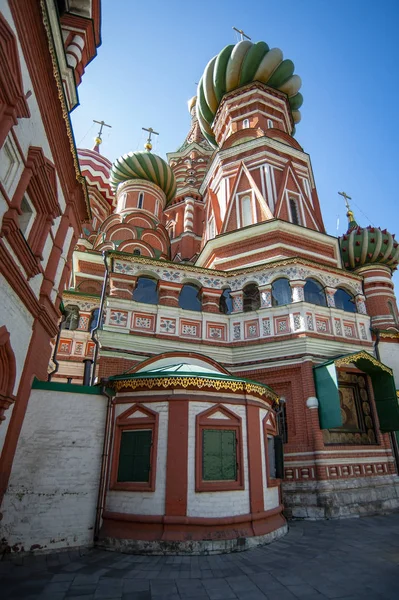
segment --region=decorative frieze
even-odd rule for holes
[[[270,336],[271,334],[271,323],[269,318],[266,318],[262,319],[262,332],[263,336]]]
[[[109,324],[114,326],[123,327],[127,327],[128,319],[128,312],[126,311],[111,310],[110,311]]]
[[[165,318],[161,317],[160,320],[160,330],[162,333],[169,334],[175,334],[176,332],[176,319],[169,318]]]
[[[237,341],[241,339],[241,323],[237,322],[235,323],[233,323],[233,340]]]

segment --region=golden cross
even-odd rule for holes
[[[112,128],[112,126],[107,124],[102,120],[102,121],[93,120],[93,122],[98,123],[100,126],[100,130],[97,137],[101,139],[102,131],[104,126],[111,128]]]
[[[244,31],[235,27],[232,28],[241,35],[241,41],[243,41],[245,37],[246,38],[249,40],[251,40],[251,38],[244,33]]]
[[[338,194],[344,197],[345,203],[348,211],[349,209],[350,211],[350,206],[348,200],[351,200],[352,198],[348,196],[345,192],[338,192]]]

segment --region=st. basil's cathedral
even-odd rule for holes
[[[284,536],[290,518],[325,519],[388,512],[399,508],[399,455],[396,433],[399,429],[399,316],[391,277],[399,261],[398,242],[386,229],[358,225],[345,192],[349,228],[339,239],[326,233],[310,158],[295,135],[303,99],[293,62],[278,49],[242,38],[237,44],[226,46],[206,64],[196,95],[188,103],[190,121],[185,141],[164,159],[152,152],[153,128],[143,151],[127,152],[112,162],[102,154],[101,130],[93,149],[71,149],[70,168],[83,190],[56,203],[60,187],[59,164],[45,153],[56,152],[43,136],[42,154],[25,140],[18,119],[29,119],[26,95],[15,92],[15,121],[8,119],[2,152],[11,158],[2,178],[4,251],[20,266],[31,243],[26,279],[43,310],[55,317],[24,356],[19,348],[28,342],[12,332],[13,318],[0,323],[0,364],[9,375],[0,375],[2,470],[1,536],[9,547],[20,550],[57,548],[96,544],[129,552],[172,553],[205,553],[241,550]],[[76,0],[57,18],[51,0],[41,3],[28,0],[33,12],[42,11],[36,25],[41,36],[49,34],[38,21],[63,32],[52,51],[60,53],[75,73],[73,82],[52,63],[54,81],[66,89],[63,119],[86,67],[99,42],[98,1]],[[27,34],[16,1],[8,0],[3,30],[23,39]],[[22,53],[19,86],[35,75]],[[4,295],[19,295],[17,284],[5,276]],[[44,261],[46,251],[55,258],[48,275]],[[39,354],[44,367],[36,371],[31,356]],[[41,214],[46,227],[35,231],[35,218]],[[15,154],[21,155],[22,175],[14,165]],[[38,200],[42,189],[53,203]],[[64,218],[64,237],[56,242]],[[29,361],[29,377],[24,373],[23,362]]]

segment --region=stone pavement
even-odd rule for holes
[[[157,556],[153,557],[121,554],[102,550],[72,551],[0,562],[0,595],[1,599],[86,600],[167,600],[226,600],[240,598],[247,600],[323,600],[327,599],[362,600],[399,599],[399,514],[323,522],[293,522],[287,535],[279,541],[257,549],[235,554],[206,556]]]

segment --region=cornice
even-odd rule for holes
[[[114,251],[108,253],[108,258],[129,262],[134,262],[138,264],[150,265],[166,269],[171,268],[177,269],[185,271],[216,275],[225,278],[229,278],[259,271],[262,269],[270,269],[298,264],[312,268],[321,269],[340,276],[344,276],[350,279],[361,282],[363,278],[353,273],[346,272],[345,270],[333,267],[307,259],[296,257],[284,259],[284,260],[273,261],[251,267],[247,267],[226,271],[215,269],[210,269],[193,265],[186,265],[183,263],[176,263],[171,261],[134,256],[130,254]],[[80,253],[80,259],[89,253]]]
[[[58,97],[61,105],[62,113],[66,128],[75,170],[76,179],[81,186],[85,200],[88,220],[92,218],[88,192],[85,178],[81,174],[77,153],[68,110],[66,100],[55,47],[52,29],[50,22],[47,6],[45,0],[40,0],[40,4],[43,22],[47,36],[48,45],[52,63],[54,76],[58,91]]]

